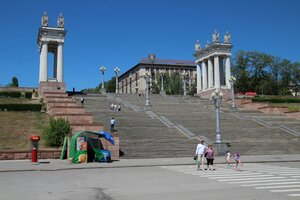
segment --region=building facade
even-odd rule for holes
[[[149,83],[150,93],[152,93],[153,88],[153,84],[158,82],[163,83],[163,81],[161,82],[157,79],[166,74],[179,73],[182,79],[186,81],[187,87],[191,85],[195,81],[196,71],[196,66],[194,60],[185,60],[163,59],[157,59],[154,54],[150,54],[147,58],[142,59],[138,64],[131,68],[121,75],[118,78],[119,93],[128,93],[145,94],[146,88],[146,81],[148,77]],[[159,85],[160,90],[163,89],[163,86]]]

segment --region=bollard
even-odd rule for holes
[[[32,150],[32,158],[31,162],[33,163],[37,163],[37,150],[38,149],[34,148]]]
[[[32,153],[31,160],[32,164],[37,164],[38,162],[38,155],[37,157],[38,151],[38,141],[40,140],[40,136],[36,135],[34,135],[30,137],[30,139],[32,143]]]

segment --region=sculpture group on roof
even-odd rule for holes
[[[219,34],[215,29],[215,31],[212,36],[212,39],[214,43],[218,43],[219,41]]]
[[[219,39],[220,35],[217,31],[214,31],[213,35],[212,33],[212,42],[215,43],[219,43]],[[227,30],[226,33],[224,36],[224,43],[226,44],[230,44],[231,42],[231,36]],[[197,52],[201,50],[201,46],[199,40],[197,40],[195,44],[195,51]],[[205,46],[205,48],[209,47],[210,43],[208,40]]]
[[[41,21],[42,28],[43,27],[47,27],[49,24],[49,18],[46,11],[44,11]],[[63,18],[62,13],[60,13],[60,15],[57,20],[57,25],[59,28],[63,28],[64,26],[64,16]]]

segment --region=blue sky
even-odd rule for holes
[[[0,51],[0,85],[4,86],[10,83],[13,76],[17,77],[19,81],[19,86],[26,87],[26,86],[37,87],[39,79],[39,54],[37,42],[37,35],[41,22],[41,17],[44,10],[49,14],[49,26],[56,26],[57,17],[61,11],[65,19],[65,28],[68,32],[65,39],[64,52],[64,77],[68,91],[74,87],[78,90],[96,87],[101,80],[101,74],[99,68],[103,65],[107,68],[105,75],[105,81],[109,80],[114,75],[113,68],[117,66],[124,72],[139,62],[141,58],[145,58],[151,53],[156,54],[157,58],[166,59],[176,59],[193,60],[194,42],[199,39],[203,47],[208,39],[209,41],[214,30],[220,31],[221,39],[226,31],[230,32],[234,47],[232,51],[233,57],[238,50],[254,50],[294,61],[300,62],[300,27],[299,23],[300,17],[300,0],[250,0],[246,1],[236,0],[184,0],[84,0],[0,0],[0,23],[1,27],[0,36],[1,40]],[[49,66],[51,72],[53,67]]]

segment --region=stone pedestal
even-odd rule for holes
[[[225,156],[228,150],[228,145],[225,143],[216,143],[215,142],[214,147],[216,151],[218,156]]]
[[[148,105],[144,105],[143,109],[144,111],[148,111],[152,110],[152,105],[150,104]]]
[[[166,95],[166,93],[163,89],[163,92],[161,89],[160,94],[162,95]]]
[[[51,93],[66,93],[66,87],[65,83],[61,82],[53,82],[41,81],[39,84],[38,93],[39,97],[44,97],[44,93],[50,92]]]

